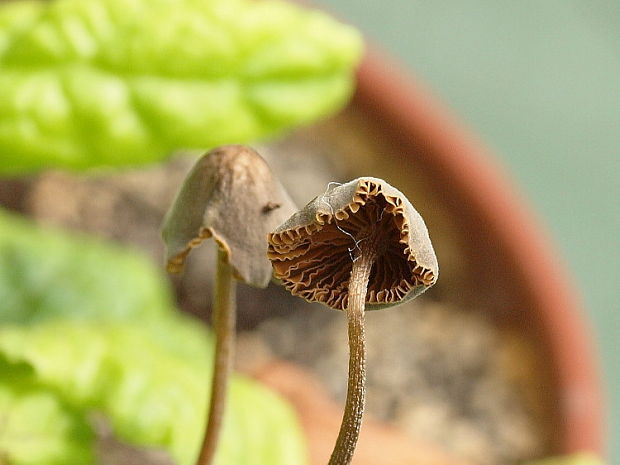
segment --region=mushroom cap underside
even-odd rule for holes
[[[269,236],[268,256],[272,263],[275,275],[290,292],[307,300],[319,302],[335,309],[345,309],[348,301],[348,284],[353,262],[356,258],[361,241],[375,239],[377,243],[377,255],[371,271],[366,299],[366,310],[373,310],[393,306],[416,297],[436,282],[438,275],[438,265],[424,221],[402,193],[381,179],[365,177],[332,187],[311,201],[305,208],[294,215]]]

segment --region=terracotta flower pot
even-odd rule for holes
[[[312,136],[326,142],[332,158],[345,158],[343,165],[354,166],[352,174],[382,177],[397,186],[411,199],[427,221],[432,238],[444,230],[443,245],[452,243],[465,254],[465,262],[454,269],[453,260],[440,244],[436,248],[441,268],[438,286],[427,293],[432,295],[445,283],[445,288],[438,290],[439,299],[488,312],[496,325],[527,339],[535,369],[540,375],[533,385],[534,404],[543,405],[537,421],[545,423],[547,434],[545,455],[566,454],[588,451],[605,456],[601,385],[590,332],[582,314],[580,298],[546,236],[487,149],[466,129],[420,83],[375,51],[370,51],[359,70],[357,91],[349,107],[332,122]],[[309,393],[311,383],[294,374],[295,368],[277,365],[260,370],[256,376],[282,393],[297,407],[309,440],[312,463],[323,463],[328,456],[335,433],[329,434],[328,417],[338,424],[338,405],[311,400],[326,393]],[[389,437],[393,456],[379,455],[387,463],[457,463],[420,444],[414,447],[395,430],[390,432],[370,419],[364,428],[354,463],[375,463],[377,458],[372,449]],[[453,283],[460,280],[460,285],[454,292]],[[518,372],[520,360],[513,361]]]
[[[449,114],[423,86],[410,76],[405,77],[395,66],[375,51],[370,52],[359,71],[358,86],[352,105],[355,111],[365,115],[366,123],[390,138],[391,146],[385,153],[383,163],[397,165],[405,178],[409,172],[421,172],[429,181],[429,187],[457,220],[459,229],[466,241],[471,266],[475,276],[471,281],[479,294],[494,293],[498,286],[509,289],[505,310],[496,316],[500,324],[516,325],[529,333],[535,341],[549,381],[543,388],[548,400],[556,431],[554,442],[557,453],[569,453],[586,450],[604,455],[604,444],[601,383],[589,328],[584,319],[579,295],[545,235],[488,150]]]

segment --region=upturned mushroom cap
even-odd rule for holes
[[[345,309],[348,301],[348,281],[360,242],[371,237],[378,238],[377,256],[370,275],[366,300],[366,310],[386,308],[416,297],[436,282],[438,275],[438,263],[423,219],[402,193],[381,179],[364,177],[331,188],[296,213],[269,235],[268,256],[272,263],[275,275],[292,294],[302,297],[309,301],[316,301],[335,309]]]
[[[256,287],[266,287],[271,279],[272,272],[270,263],[266,256],[267,246],[266,237],[268,232],[280,224],[296,210],[294,204],[263,158],[251,148],[240,145],[230,145],[217,148],[202,156],[187,176],[172,206],[164,219],[162,234],[167,250],[167,268],[169,272],[181,272],[187,255],[207,238],[213,237],[221,249],[225,251],[236,278]]]

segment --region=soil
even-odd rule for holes
[[[367,313],[368,381],[367,406],[369,414],[396,425],[412,437],[440,445],[443,449],[476,464],[510,464],[541,454],[543,447],[530,411],[523,398],[523,392],[528,389],[524,371],[529,372],[532,367],[525,367],[529,354],[518,353],[526,348],[519,335],[500,332],[480,313],[425,299],[388,310]],[[314,305],[307,304],[298,306],[287,315],[267,320],[257,327],[259,341],[254,340],[252,345],[262,344],[277,357],[297,362],[312,369],[336,399],[343,402],[346,394],[346,377],[348,358],[346,335],[346,318],[338,312]],[[510,358],[519,357],[518,373],[514,373]],[[249,353],[247,342],[238,352]]]
[[[552,452],[547,398],[540,393],[548,375],[542,372],[535,342],[517,326],[498,324],[498,317],[513,311],[516,305],[498,276],[499,285],[481,293],[478,287],[485,276],[473,267],[465,239],[459,237],[458,227],[443,206],[441,197],[424,183],[423,174],[388,165],[389,155],[382,159],[387,166],[376,165],[386,148],[364,123],[347,114],[323,125],[298,132],[276,144],[257,147],[277,172],[299,206],[325,190],[330,181],[343,181],[364,173],[382,177],[403,190],[425,217],[440,260],[441,274],[438,286],[414,302],[391,309],[367,313],[368,381],[368,413],[397,426],[415,440],[422,438],[476,465],[509,465]],[[159,236],[160,222],[176,191],[196,157],[188,154],[175,157],[168,163],[120,173],[94,173],[84,177],[53,171],[28,180],[14,181],[0,189],[0,202],[31,215],[41,222],[84,231],[132,245],[146,252],[160,266],[164,252]],[[345,317],[338,312],[294,298],[274,284],[264,292],[241,285],[239,292],[240,364],[247,367],[273,357],[293,361],[314,370],[336,400],[343,401],[346,387],[347,351]],[[203,246],[190,257],[185,276],[172,278],[181,308],[206,318],[214,259],[213,246]]]

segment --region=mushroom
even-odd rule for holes
[[[362,177],[341,185],[331,185],[323,195],[318,196],[269,235],[268,256],[272,263],[274,274],[291,293],[310,301],[319,302],[334,309],[345,311],[348,319],[349,355],[348,387],[342,424],[329,464],[343,465],[351,462],[359,434],[365,401],[365,387],[366,353],[364,337],[364,311],[394,306],[418,296],[436,282],[438,275],[438,265],[424,221],[402,193],[381,179]]]
[[[266,256],[267,246],[266,237],[269,232],[293,213],[296,208],[286,192],[259,154],[251,148],[240,145],[229,145],[214,149],[199,159],[186,178],[172,206],[164,219],[162,234],[167,250],[167,271],[180,272],[189,253],[206,239],[213,237],[218,246],[212,322],[216,335],[215,355],[210,404],[207,425],[197,465],[211,464],[214,456],[225,405],[227,383],[233,360],[235,325],[235,278],[252,286],[264,288],[269,284],[272,272],[270,263]]]

